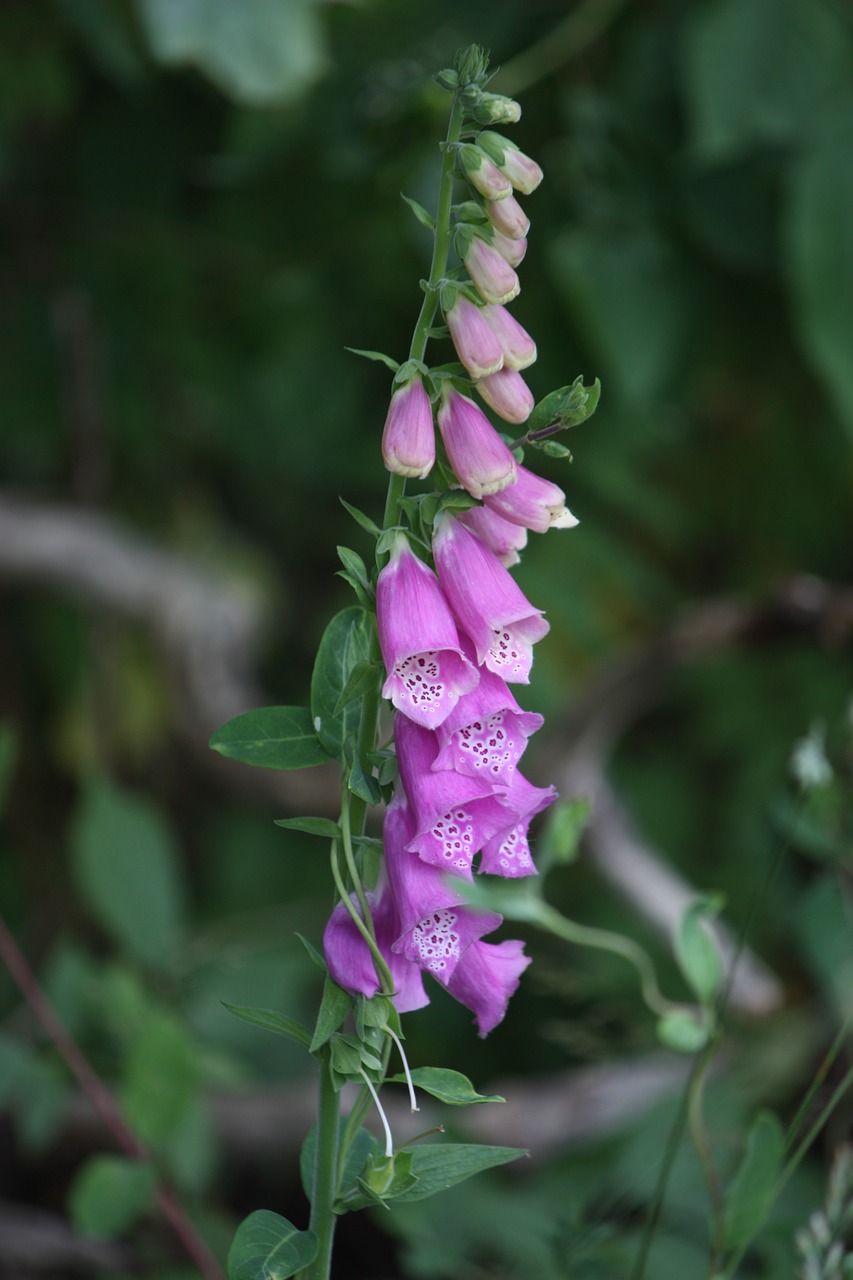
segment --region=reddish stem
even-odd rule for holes
[[[86,1058],[61,1021],[0,914],[0,953],[21,993],[120,1148],[131,1158],[149,1164],[148,1152],[125,1121],[112,1094],[95,1072]],[[184,1207],[170,1188],[159,1184],[156,1191],[156,1200],[161,1211],[205,1280],[226,1280],[225,1274],[216,1258],[196,1230]]]

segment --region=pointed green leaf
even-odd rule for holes
[[[118,1235],[131,1225],[153,1205],[156,1180],[155,1172],[151,1166],[123,1156],[103,1155],[88,1159],[76,1175],[69,1191],[68,1208],[74,1227],[85,1237],[106,1238]]]
[[[584,796],[568,801],[559,801],[551,810],[539,840],[537,861],[541,874],[554,865],[565,865],[574,861],[578,855],[581,834],[588,820],[591,807],[590,801]]]
[[[348,779],[348,787],[351,792],[372,806],[380,803],[382,796],[378,781],[371,775],[366,772],[359,761],[355,761],[350,771]]]
[[[435,219],[430,215],[426,209],[415,200],[401,193],[402,198],[412,211],[419,222],[431,231],[435,230]]]
[[[700,898],[689,905],[678,924],[674,940],[675,955],[682,973],[700,1002],[705,1005],[710,1003],[719,989],[723,976],[723,966],[718,944],[708,928],[707,920],[718,913],[722,905],[721,898]]]
[[[306,707],[274,706],[246,712],[230,720],[210,738],[210,747],[226,757],[251,765],[280,769],[296,769],[314,766],[327,760],[329,755],[322,745],[315,730],[310,711]]]
[[[784,1156],[785,1144],[781,1123],[772,1112],[764,1111],[757,1116],[748,1136],[745,1154],[726,1199],[725,1230],[725,1242],[728,1248],[737,1248],[747,1245],[760,1229],[773,1203]]]
[[[275,825],[287,829],[294,830],[330,839],[341,839],[341,831],[339,825],[330,819],[318,817],[300,817],[298,818],[275,820]]]
[[[275,1011],[253,1007],[238,1006],[223,1002],[224,1007],[235,1016],[246,1022],[271,1032],[291,1038],[309,1048],[312,1040],[311,1033],[300,1023]]]
[[[410,1202],[426,1198],[461,1182],[481,1171],[504,1164],[529,1154],[526,1150],[512,1148],[474,1144],[435,1144],[413,1148],[411,1172],[418,1179],[415,1187],[397,1197],[398,1202]]]
[[[365,610],[353,605],[334,616],[326,628],[318,649],[311,681],[311,712],[316,732],[325,750],[343,763],[343,745],[349,736],[357,737],[361,710],[359,702],[354,702],[339,712],[335,711],[354,667],[370,658],[371,620]]]
[[[381,669],[376,663],[369,661],[357,663],[352,670],[345,686],[336,704],[335,714],[340,714],[349,703],[362,696],[370,690],[378,686],[381,678]]]
[[[309,1048],[313,1054],[326,1043],[330,1037],[343,1023],[353,1007],[353,997],[336,983],[328,974],[324,983],[323,994],[314,1033]]]
[[[365,349],[358,349],[350,347],[345,347],[345,350],[369,360],[383,363],[391,370],[396,373],[399,368],[399,363],[383,353],[377,351]]]
[[[363,589],[369,596],[374,591],[364,562],[361,556],[350,548],[343,546],[337,546],[337,552],[338,556],[347,571],[351,576]]]
[[[411,1071],[412,1082],[418,1088],[449,1105],[462,1106],[476,1103],[505,1102],[504,1098],[498,1095],[481,1095],[475,1091],[469,1079],[462,1073],[449,1069],[422,1067]],[[388,1078],[393,1082],[406,1083],[405,1075],[398,1074]]]
[[[369,517],[359,509],[340,497],[340,501],[343,506],[356,522],[368,533],[377,538],[381,532],[380,527]]]
[[[317,1237],[313,1231],[300,1231],[282,1216],[267,1210],[258,1210],[249,1215],[239,1226],[228,1254],[227,1271],[229,1280],[287,1280],[314,1261],[319,1246]]]
[[[295,935],[303,946],[312,962],[323,972],[327,973],[327,967],[323,956],[306,937],[297,931]]]

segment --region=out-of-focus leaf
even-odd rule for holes
[[[722,905],[720,900],[707,898],[697,900],[689,905],[678,923],[674,940],[675,955],[682,973],[695,994],[703,1004],[708,1004],[714,997],[719,988],[723,975],[722,961],[718,944],[708,928],[706,920],[718,913]]]
[[[313,0],[242,0],[236,5],[230,0],[135,0],[151,52],[158,61],[168,65],[193,64],[234,100],[256,106],[285,102],[298,97],[322,72],[326,62],[319,7]]]
[[[773,1202],[784,1155],[784,1137],[779,1119],[772,1113],[765,1111],[759,1114],[748,1135],[746,1151],[726,1200],[725,1227],[725,1242],[728,1247],[736,1248],[746,1245],[761,1227]]]
[[[199,1065],[196,1051],[179,1021],[169,1013],[157,1012],[144,1024],[130,1050],[121,1090],[123,1109],[129,1123],[142,1140],[154,1144],[166,1142],[181,1123],[188,1109],[193,1105],[199,1077]]]
[[[74,820],[71,835],[72,864],[78,888],[88,907],[119,946],[125,948],[136,958],[154,967],[163,967],[180,933],[184,907],[184,897],[177,851],[173,836],[163,817],[150,802],[122,790],[104,779],[89,784]]]
[[[152,1204],[155,1185],[155,1175],[152,1166],[121,1156],[104,1155],[93,1157],[85,1163],[75,1178],[69,1193],[69,1211],[76,1229],[83,1235],[97,1238],[115,1236],[134,1223]]]
[[[825,117],[822,129],[809,148],[804,149],[792,172],[788,215],[786,269],[794,303],[794,317],[805,348],[816,370],[824,379],[846,429],[853,435],[853,339],[853,163],[853,94],[848,94],[833,112]]]

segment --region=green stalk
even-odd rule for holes
[[[335,1227],[336,1223],[333,1206],[337,1190],[338,1172],[339,1098],[332,1079],[330,1064],[330,1052],[327,1045],[319,1054],[319,1088],[315,1154],[312,1187],[310,1227],[319,1238],[319,1251],[309,1271],[310,1280],[329,1280]]]

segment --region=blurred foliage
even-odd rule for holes
[[[0,472],[5,489],[103,510],[206,567],[263,584],[276,610],[261,674],[273,701],[304,704],[313,654],[330,614],[352,600],[336,577],[335,543],[360,539],[337,496],[378,516],[386,487],[377,447],[389,389],[386,371],[346,353],[349,345],[405,356],[429,240],[398,195],[432,203],[445,99],[429,78],[463,43],[481,41],[502,66],[493,88],[520,96],[525,114],[513,137],[546,168],[546,182],[528,205],[534,223],[516,313],[540,345],[530,382],[538,396],[580,374],[604,384],[596,419],[572,436],[573,470],[542,464],[566,488],[581,528],[535,541],[524,558],[523,584],[553,622],[527,703],[553,714],[602,667],[656,632],[686,603],[712,594],[761,598],[793,572],[850,582],[853,403],[853,18],[839,0],[583,0],[578,4],[374,0],[352,5],[293,0],[7,0],[0,8],[0,224],[3,229]],[[309,837],[273,828],[272,813],[214,783],[182,747],[161,659],[148,638],[50,592],[3,584],[0,711],[17,728],[18,756],[0,837],[0,901],[62,1016],[156,1151],[158,1160],[224,1248],[230,1221],[264,1197],[298,1196],[293,1170],[244,1187],[223,1166],[204,1096],[295,1078],[305,1065],[293,1046],[228,1016],[221,1004],[266,1005],[298,1018],[316,1000],[318,975],[293,933],[319,937],[327,904],[326,870]],[[787,982],[789,1007],[763,1023],[731,1032],[738,1069],[711,1085],[708,1122],[733,1177],[752,1109],[768,1104],[790,1119],[840,1022],[851,1014],[850,653],[832,619],[816,638],[782,628],[682,669],[617,750],[611,774],[647,837],[701,889],[722,889],[728,915]],[[348,1275],[614,1279],[629,1276],[675,1106],[673,1098],[602,1143],[381,1217],[401,1243],[396,1263],[386,1236],[341,1236]],[[476,1082],[626,1056],[654,1043],[631,973],[616,961],[533,937],[534,963],[505,1025],[478,1044],[466,1013],[440,995],[407,1026],[409,1055],[465,1070]],[[15,1114],[16,1161],[32,1169],[59,1132],[73,1086],[0,974],[0,1096]],[[647,1273],[659,1280],[704,1274],[707,1199],[686,1143],[673,1174]],[[85,1231],[132,1222],[148,1205],[145,1178],[90,1161],[71,1184],[70,1210]],[[784,1192],[743,1275],[790,1276],[794,1233],[822,1201],[820,1169],[805,1165]],[[638,935],[655,950],[670,990],[681,990],[672,961],[581,860],[554,872],[551,887],[573,917]],[[832,778],[803,800],[786,780],[792,746],[822,719]],[[531,747],[533,776],[546,782],[560,740]],[[2,1166],[0,1195],[15,1198],[34,1181]]]

